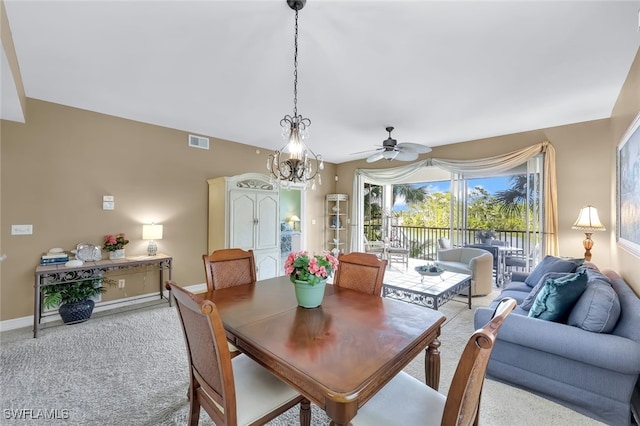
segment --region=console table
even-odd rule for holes
[[[53,285],[83,280],[100,277],[107,271],[128,269],[149,266],[156,268],[160,271],[159,286],[159,291],[160,299],[165,298],[163,293],[164,285],[164,271],[168,269],[168,279],[171,280],[172,266],[172,257],[164,254],[158,254],[154,256],[143,256],[129,257],[115,260],[85,261],[83,265],[78,267],[67,267],[63,265],[43,266],[38,266],[35,271],[34,298],[34,318],[33,337],[37,338],[42,316],[42,306],[41,287],[49,285]],[[171,305],[170,295],[167,299]]]

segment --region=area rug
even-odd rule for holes
[[[33,339],[30,328],[0,333],[0,398],[2,411],[0,424],[59,425],[185,425],[187,420],[188,404],[186,393],[188,382],[187,358],[178,318],[174,309],[164,305],[146,309],[101,315],[81,324],[43,329],[38,339]],[[589,425],[598,423],[572,411],[521,390],[487,380],[482,400],[481,423],[487,425],[539,424],[550,425]],[[442,363],[440,392],[446,393],[462,349],[473,330],[473,312],[462,303],[451,301],[441,309],[448,318],[442,332]],[[297,406],[268,424],[274,426],[299,424]],[[408,364],[406,371],[424,381],[424,355]],[[312,425],[326,425],[330,421],[319,407],[312,406]],[[214,424],[203,410],[199,424],[209,426]],[[474,305],[487,304],[490,298],[474,298]]]

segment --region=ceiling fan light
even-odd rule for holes
[[[392,160],[397,156],[398,152],[396,151],[390,150],[392,151],[384,151],[382,152],[382,156],[383,158],[388,160]]]

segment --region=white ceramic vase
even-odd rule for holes
[[[112,260],[121,259],[125,258],[125,249],[117,249],[119,250],[110,251],[109,254],[109,259]]]

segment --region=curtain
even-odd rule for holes
[[[351,251],[363,251],[364,220],[363,197],[363,186],[365,182],[379,185],[403,183],[412,175],[423,167],[436,166],[454,173],[459,173],[466,176],[495,174],[507,171],[526,162],[531,158],[540,153],[544,154],[544,172],[543,187],[544,209],[544,232],[542,254],[557,255],[558,249],[557,186],[556,182],[555,149],[549,141],[544,141],[523,149],[492,157],[473,160],[454,160],[431,158],[399,167],[382,169],[356,169],[354,177],[352,203],[351,238]]]

